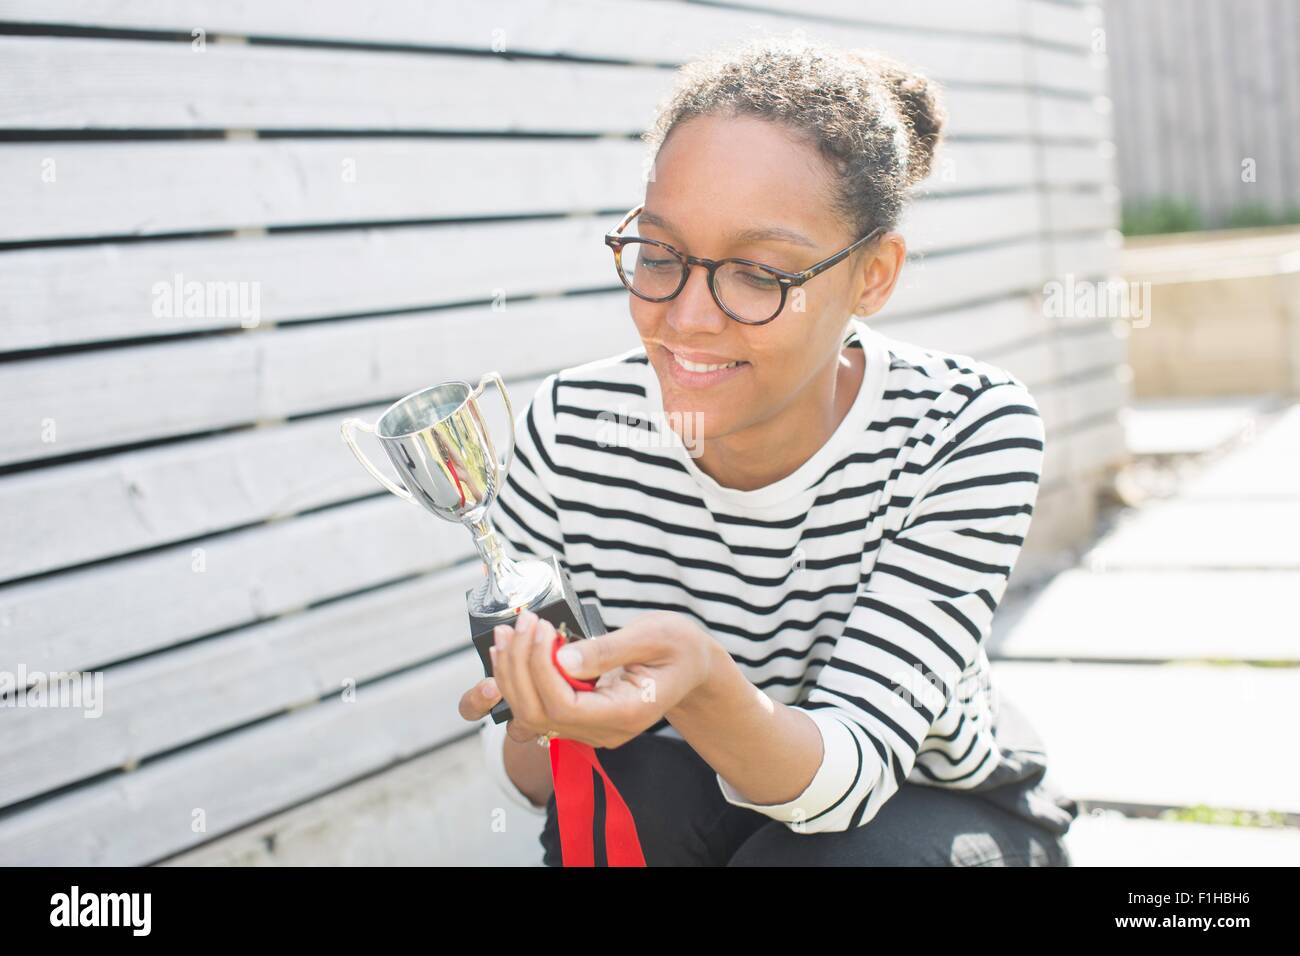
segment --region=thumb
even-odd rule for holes
[[[618,667],[638,663],[647,663],[654,657],[658,642],[657,634],[645,628],[632,625],[589,639],[581,639],[567,643],[557,651],[556,661],[571,677],[590,680]]]

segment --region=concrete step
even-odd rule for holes
[[[1074,866],[1294,866],[1300,863],[1300,829],[1229,826],[1130,818],[1110,812],[1097,815],[1084,815],[1075,820],[1064,838]]]
[[[1136,399],[1120,412],[1120,419],[1125,431],[1128,449],[1135,455],[1202,454],[1213,450],[1239,437],[1259,414],[1271,405],[1273,400],[1264,395],[1195,398]]]
[[[1099,573],[1075,569],[1057,575],[1040,591],[1008,597],[995,616],[987,652],[994,658],[1049,658],[1122,661],[1161,660],[1235,660],[1300,662],[1300,628],[1295,611],[1295,596],[1300,593],[1300,571],[1256,571],[1140,570]]]
[[[1219,461],[1214,462],[1180,489],[1179,496],[1186,498],[1300,499],[1300,405],[1295,405],[1262,429],[1257,436]]]
[[[1300,667],[1256,667],[1247,665],[1038,663],[1000,661],[992,664],[994,688],[1022,711],[1047,748],[1050,775],[1067,795],[1085,801],[1184,807],[1197,805],[1242,810],[1300,813],[1300,779],[1294,760],[1295,701],[1300,699]]]
[[[1115,524],[1082,556],[1080,565],[1091,570],[1146,569],[1217,569],[1300,570],[1300,498],[1275,500],[1175,499],[1155,502],[1119,515]]]

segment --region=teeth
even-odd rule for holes
[[[678,364],[689,371],[698,372],[709,372],[721,369],[734,367],[740,363],[739,359],[725,364],[717,364],[711,365],[692,362],[685,359],[673,353],[674,357]]]

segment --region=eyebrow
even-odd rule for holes
[[[737,242],[752,242],[779,241],[815,249],[818,248],[818,244],[796,231],[780,226],[765,226],[745,229],[731,234],[729,238]],[[680,237],[680,233],[664,218],[650,211],[643,210],[638,217],[639,223],[657,226]]]

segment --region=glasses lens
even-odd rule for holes
[[[645,242],[629,241],[623,245],[621,257],[624,280],[635,293],[652,298],[659,298],[673,294],[682,282],[682,274],[685,264],[665,248]]]
[[[749,322],[762,322],[774,316],[780,307],[782,295],[780,283],[775,275],[757,267],[741,263],[727,262],[717,270],[715,282],[717,295],[726,308],[743,320]]]

